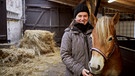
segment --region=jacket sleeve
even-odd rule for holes
[[[73,59],[72,54],[72,36],[71,32],[65,32],[62,38],[62,40],[60,50],[61,57],[63,62],[69,70],[73,72],[75,75],[80,76],[82,71],[84,68],[84,66]]]

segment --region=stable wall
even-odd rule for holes
[[[19,41],[22,35],[20,34],[22,34],[23,22],[22,15],[23,17],[23,1],[25,0],[6,0],[6,4],[7,16],[7,38],[9,43],[15,43]]]
[[[135,32],[135,29],[134,31],[135,27],[135,21],[131,20],[132,21],[119,21],[118,25],[117,23],[116,31],[117,35],[120,35],[130,37],[134,37],[135,39],[135,34],[134,36]]]

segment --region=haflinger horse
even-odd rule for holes
[[[91,34],[92,40],[92,45],[91,52],[92,54],[91,59],[88,64],[90,71],[94,76],[119,76],[121,72],[122,68],[122,60],[120,50],[117,42],[116,35],[116,25],[119,20],[120,16],[119,17],[119,13],[115,13],[115,15],[113,17],[103,16],[102,17],[97,19],[93,14],[91,15],[90,20],[94,28],[92,32],[92,36]]]

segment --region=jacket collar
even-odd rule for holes
[[[71,31],[76,34],[82,33],[81,30],[80,31],[77,27],[73,26],[72,28],[71,26]],[[86,34],[91,34],[92,30],[93,29],[88,29],[85,34],[88,35]]]

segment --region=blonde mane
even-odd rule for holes
[[[111,17],[105,16],[104,16],[100,18],[99,17],[96,25],[97,34],[99,38],[99,42],[102,44],[105,44],[106,43],[106,39],[107,37],[110,33],[110,22],[111,24],[110,20],[111,22]]]

